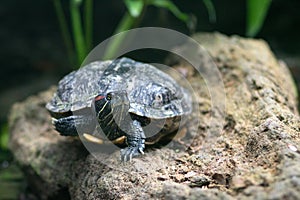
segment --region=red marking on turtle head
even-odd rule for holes
[[[104,98],[105,98],[105,96],[99,95],[95,97],[95,101],[98,101]]]

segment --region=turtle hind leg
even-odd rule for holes
[[[52,119],[52,123],[57,131],[62,135],[65,136],[78,136],[78,133],[81,133],[94,131],[95,127],[95,123],[91,117],[83,115],[73,115],[71,116],[65,117],[57,119],[53,118]]]
[[[145,142],[145,135],[143,130],[139,121],[135,120],[134,120],[129,123],[128,124],[125,131],[127,135],[126,136],[126,142],[128,145],[129,146],[121,150],[121,160],[125,162],[128,161],[129,161],[134,157],[144,154]]]

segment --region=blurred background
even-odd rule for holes
[[[149,26],[170,28],[189,35],[196,32],[212,32],[217,31],[229,35],[233,34],[248,37],[261,38],[267,41],[278,58],[284,60],[290,68],[299,89],[300,77],[300,1],[296,0],[250,0],[246,1],[234,0],[228,1],[206,0],[116,0],[104,1],[82,0],[29,0],[25,1],[15,0],[2,0],[0,4],[0,63],[1,67],[0,80],[0,190],[0,199],[35,199],[28,188],[21,172],[7,148],[8,134],[7,116],[13,103],[23,100],[29,96],[46,89],[55,84],[66,74],[77,68],[84,57],[92,48],[114,34],[132,28]],[[144,57],[152,56],[146,53],[130,55],[140,61]],[[152,61],[162,61],[165,55],[157,55]],[[116,51],[112,46],[110,53]],[[121,41],[115,41],[116,46]]]

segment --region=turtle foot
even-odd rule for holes
[[[120,152],[121,154],[121,160],[124,162],[131,161],[133,157],[136,157],[145,153],[143,151],[144,147],[142,144],[141,146],[127,147],[123,149],[122,148]]]
[[[133,160],[132,159],[132,158],[144,153],[143,151],[145,147],[145,135],[141,126],[140,122],[136,120],[132,121],[130,122],[132,123],[126,124],[129,126],[125,126],[126,133],[128,134],[126,138],[126,142],[128,145],[129,146],[121,150],[121,160],[124,162]]]

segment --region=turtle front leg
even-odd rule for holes
[[[73,115],[66,117],[57,119],[53,118],[52,119],[52,123],[57,131],[62,135],[65,136],[78,136],[78,133],[88,133],[92,132],[95,128],[95,122],[92,118],[92,117],[84,115]]]
[[[139,121],[135,120],[131,120],[129,124],[127,124],[126,129],[125,131],[127,135],[126,140],[128,147],[121,149],[121,160],[125,162],[128,161],[132,160],[132,158],[144,153],[145,143],[145,135],[143,130]]]

